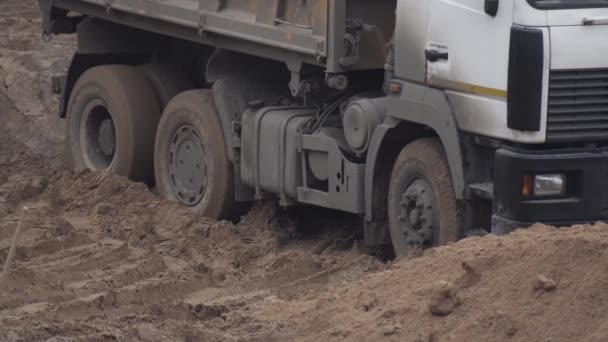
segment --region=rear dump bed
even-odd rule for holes
[[[81,0],[39,0],[42,9],[51,15],[54,10],[67,10],[82,14],[98,17],[131,26],[136,26],[143,19],[156,21],[155,32],[171,35],[171,31],[163,32],[163,26],[169,23],[185,29],[196,31],[202,42],[210,35],[216,35],[264,47],[271,47],[302,55],[306,63],[321,65],[330,73],[357,70],[383,69],[386,47],[394,28],[394,13],[397,0],[179,0]],[[255,49],[250,49],[252,54],[256,54]]]

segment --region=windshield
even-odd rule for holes
[[[527,0],[533,7],[540,9],[564,9],[585,8],[589,8],[608,7],[608,0]]]

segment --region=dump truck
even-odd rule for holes
[[[454,241],[470,234],[488,232],[504,234],[538,221],[559,226],[608,219],[608,0],[299,0],[40,0],[43,35],[77,34],[78,46],[66,74],[53,76],[52,89],[61,96],[59,115],[67,120],[67,142],[74,167],[113,172],[154,186],[159,195],[203,215],[219,219],[233,217],[243,203],[275,198],[283,206],[319,206],[359,215],[364,222],[365,243],[370,246],[392,245],[397,255]]]

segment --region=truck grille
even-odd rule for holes
[[[547,124],[547,142],[603,140],[608,138],[608,69],[568,70],[550,71],[549,94]]]

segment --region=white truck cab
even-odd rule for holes
[[[445,89],[453,105],[458,125],[461,130],[472,133],[522,143],[544,143],[550,140],[553,127],[547,127],[550,81],[552,73],[562,70],[590,70],[608,68],[608,1],[586,1],[500,0],[494,1],[472,0],[403,0],[399,2],[396,42],[398,55],[407,57],[398,59],[396,67],[396,76],[401,79],[423,82],[430,86]],[[509,61],[518,58],[538,58],[536,75],[540,88],[536,89],[540,106],[535,129],[524,129],[508,124],[507,105],[507,95],[509,91]],[[524,33],[522,39],[535,39],[536,51],[520,51],[522,42],[515,41],[512,32]],[[439,58],[435,61],[425,60],[419,50],[411,47],[423,44],[426,50],[445,54],[446,58]],[[485,13],[486,3],[495,3],[498,7],[494,15]],[[523,84],[513,84],[514,87],[523,87],[530,79],[522,79]],[[516,75],[527,70],[512,70]],[[417,68],[412,68],[412,61],[417,61]],[[428,27],[425,32],[419,27]]]

